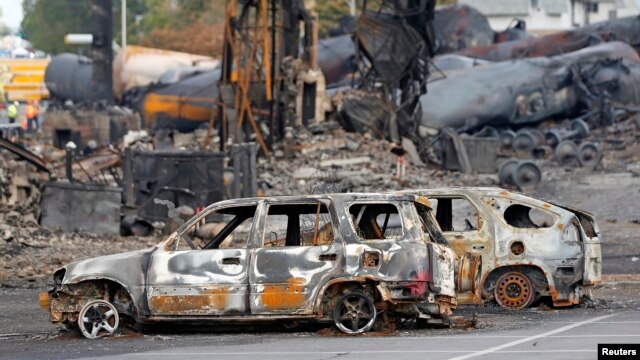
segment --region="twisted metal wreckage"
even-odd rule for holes
[[[572,42],[570,47],[562,47],[563,43],[553,44],[547,37],[515,41],[492,45],[492,49],[532,47],[535,51],[514,50],[509,54],[528,57],[532,55],[561,54],[556,56],[520,59],[495,62],[467,57],[481,52],[475,48],[452,55],[446,55],[435,58],[429,81],[429,92],[421,96],[420,116],[416,116],[414,121],[398,127],[400,135],[412,138],[419,144],[429,143],[424,140],[446,128],[453,128],[458,132],[474,132],[486,125],[505,128],[522,126],[555,117],[576,117],[595,108],[606,123],[613,123],[610,106],[633,107],[640,102],[640,96],[635,85],[638,79],[639,59],[634,47],[636,38],[627,33],[640,34],[640,19],[633,17],[612,22],[619,27],[608,28],[609,23],[597,25],[597,29],[614,31],[621,27],[620,33],[625,36],[610,35],[606,39],[628,40],[627,44],[619,41],[586,47],[602,38],[593,36],[588,28],[565,33],[557,38],[568,42],[578,34],[582,42]],[[356,131],[367,131],[373,129],[375,133],[395,139],[394,131],[384,131],[395,121],[389,108],[380,104],[371,111],[365,111],[376,104],[376,100],[361,100],[368,103],[359,116],[349,114],[356,111],[349,102],[342,102],[337,108],[347,128]],[[347,91],[345,97],[359,96],[353,92]],[[566,49],[575,51],[564,54]],[[448,70],[440,70],[439,64]],[[490,61],[496,57],[486,56]]]

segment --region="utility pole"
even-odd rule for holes
[[[127,20],[126,22],[127,16],[127,0],[121,0],[121,43],[122,49],[126,48],[127,44]]]

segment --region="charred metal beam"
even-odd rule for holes
[[[109,104],[113,104],[113,90],[112,67],[113,58],[112,43],[112,0],[92,0],[91,3],[93,34],[92,52],[93,66],[93,101]]]
[[[4,148],[13,153],[26,160],[35,166],[41,171],[45,172],[50,173],[51,171],[47,166],[46,162],[41,158],[30,151],[4,138],[0,138],[0,147]]]

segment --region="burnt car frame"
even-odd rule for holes
[[[455,253],[446,244],[431,212],[427,199],[411,195],[365,194],[340,194],[240,199],[219,202],[209,206],[153,248],[83,260],[67,265],[54,273],[54,289],[40,294],[40,306],[50,313],[51,322],[78,326],[85,337],[93,338],[112,335],[123,318],[136,323],[171,321],[181,322],[287,320],[333,321],[339,330],[351,334],[366,332],[375,324],[416,316],[434,320],[446,318],[456,306],[454,275]]]
[[[503,307],[517,309],[528,307],[540,297],[550,297],[554,306],[560,307],[578,304],[583,297],[591,298],[592,286],[600,282],[602,265],[601,246],[601,236],[593,215],[585,211],[555,204],[498,188],[463,188],[450,188],[412,190],[406,192],[428,197],[433,205],[437,220],[449,244],[458,255],[477,254],[481,256],[480,289],[474,292],[458,289],[458,303],[463,304],[478,304],[494,299]],[[466,280],[458,278],[457,283]]]

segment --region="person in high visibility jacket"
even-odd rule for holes
[[[30,131],[36,130],[38,127],[37,119],[38,115],[37,107],[36,106],[35,101],[29,101],[27,104],[25,111],[26,112],[27,124],[27,130]]]
[[[7,109],[7,114],[9,119],[9,123],[15,123],[18,113],[18,103],[19,102],[15,101],[9,105]]]

